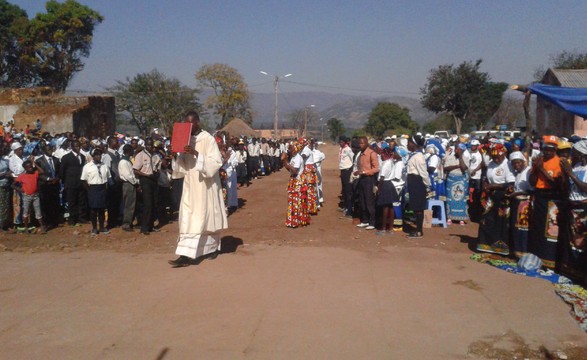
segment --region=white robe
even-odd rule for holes
[[[230,157],[223,166],[226,172],[227,176],[226,182],[227,186],[227,197],[228,207],[238,207],[237,177],[236,170],[238,163],[238,159],[236,151],[230,149],[231,153]]]
[[[220,250],[220,236],[219,231],[228,227],[226,212],[223,199],[219,170],[223,163],[221,154],[214,138],[207,131],[202,131],[196,136],[192,136],[191,144],[199,154],[197,158],[189,154],[181,153],[177,158],[178,171],[185,173],[183,189],[179,212],[179,234],[176,254],[194,258]]]

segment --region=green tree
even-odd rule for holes
[[[565,50],[558,54],[551,54],[548,68],[549,67],[557,69],[587,69],[587,52],[581,52],[577,50],[567,51],[569,50]],[[546,71],[546,67],[542,65],[537,68],[534,73],[534,77],[536,81],[541,81]]]
[[[155,69],[150,72],[138,74],[132,79],[127,78],[123,81],[117,81],[116,85],[109,89],[115,94],[117,111],[128,115],[139,129],[142,134],[146,135],[152,127],[160,127],[167,136],[171,134],[174,123],[182,120],[186,112],[190,110],[197,110],[201,108],[198,97],[198,90],[185,86],[178,80],[174,78],[169,78]]]
[[[393,103],[385,102],[381,102],[374,107],[368,117],[368,120],[363,129],[368,133],[374,136],[382,137],[387,130],[395,133],[413,133],[420,127],[416,122],[412,120],[409,114],[409,109],[405,108]]]
[[[452,133],[454,130],[454,122],[451,116],[445,113],[441,113],[434,119],[426,123],[423,127],[423,131],[426,133],[432,134],[437,131],[441,131],[444,130],[448,131]]]
[[[221,118],[219,128],[224,127],[232,118],[237,117],[242,119],[251,126],[253,119],[250,104],[250,94],[247,86],[241,74],[236,69],[224,64],[215,63],[203,65],[196,73],[195,77],[201,88],[211,88],[214,93],[205,100],[205,106],[210,109],[214,109],[214,113]]]
[[[508,84],[491,82],[488,73],[480,72],[481,59],[474,62],[466,61],[457,66],[452,65],[443,65],[431,70],[425,86],[421,90],[422,97],[421,102],[425,108],[436,113],[446,113],[454,119],[456,133],[460,134],[462,127],[469,127],[484,126],[485,123],[499,107],[503,95]]]
[[[346,130],[342,121],[336,118],[331,118],[327,121],[326,125],[327,127],[332,141],[336,141],[337,140],[339,136],[344,134]]]
[[[84,64],[82,59],[89,56],[93,37],[94,28],[103,21],[103,17],[97,12],[88,7],[73,0],[67,0],[62,3],[53,0],[49,0],[46,4],[46,13],[40,13],[28,23],[23,39],[20,43],[21,49],[20,66],[27,70],[30,75],[30,85],[37,86],[48,86],[60,92],[64,91],[75,74],[83,69]]]
[[[4,0],[0,0],[0,87],[20,87],[26,84],[27,80],[19,65],[20,52],[19,39],[24,29],[28,23],[28,15],[23,9]]]

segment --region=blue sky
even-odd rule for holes
[[[253,92],[272,93],[272,78],[259,74],[260,69],[275,75],[294,74],[280,83],[280,91],[322,91],[360,95],[401,95],[417,97],[431,69],[443,64],[457,64],[467,60],[483,59],[482,70],[488,72],[493,80],[511,83],[529,83],[536,67],[548,63],[550,55],[566,50],[586,51],[587,28],[584,18],[587,13],[587,1],[475,1],[370,1],[289,1],[101,0],[78,0],[102,14],[106,20],[96,28],[92,50],[84,70],[76,75],[70,86],[74,90],[100,90],[128,77],[157,68],[168,76],[177,78],[186,85],[195,86],[194,73],[205,63],[225,63],[237,69],[244,77]],[[28,11],[29,18],[44,10],[44,0],[8,0]]]

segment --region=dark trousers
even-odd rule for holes
[[[87,217],[88,212],[87,201],[87,191],[83,188],[67,188],[66,195],[68,207],[69,214],[69,218],[68,222],[71,226],[80,221],[84,222],[88,220]]]
[[[265,175],[269,175],[272,171],[271,158],[269,155],[262,155],[262,160],[264,165]]]
[[[259,157],[257,156],[250,156],[249,159],[249,173],[251,178],[256,177],[260,174],[258,174],[259,170]]]
[[[482,213],[482,209],[480,200],[481,196],[481,179],[470,179],[469,182],[470,195],[469,204],[469,217],[471,221],[475,222],[479,222],[481,218]]]
[[[352,185],[350,182],[350,177],[352,173],[352,166],[351,168],[345,169],[340,170],[341,182],[341,186],[342,192],[341,190],[343,208],[347,209],[347,212],[352,212],[352,194],[353,190],[352,189]]]
[[[105,209],[90,209],[90,219],[92,224],[92,228],[94,229],[98,229],[98,225],[100,230],[101,231],[105,229],[104,225],[105,219]]]
[[[60,186],[59,184],[52,184],[44,183],[39,188],[39,192],[42,216],[45,224],[50,227],[56,227],[59,223],[61,213],[60,200],[59,198]]]
[[[141,223],[141,232],[149,232],[153,229],[154,219],[154,214],[156,203],[156,192],[158,187],[156,180],[148,177],[140,177],[140,184],[142,191],[142,198],[143,202],[142,206]]]
[[[113,228],[119,225],[120,217],[120,212],[122,196],[122,183],[115,180],[114,184],[108,187],[107,201],[108,221],[108,228]]]
[[[375,183],[375,176],[360,176],[358,187],[359,205],[361,213],[361,223],[368,223],[372,226],[375,226],[376,217],[375,196],[373,190]]]
[[[136,187],[128,182],[124,182],[122,185],[122,206],[123,210],[122,225],[129,228],[132,223],[134,217],[136,204]]]
[[[169,223],[169,215],[168,208],[171,209],[171,205],[172,201],[171,196],[171,188],[169,187],[158,186],[158,190],[156,196],[157,206],[157,212],[158,226],[161,226],[165,224]]]

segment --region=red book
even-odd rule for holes
[[[192,122],[182,122],[180,123],[175,123],[173,129],[171,144],[172,151],[174,152],[183,153],[185,146],[190,144],[191,135],[192,127]]]

